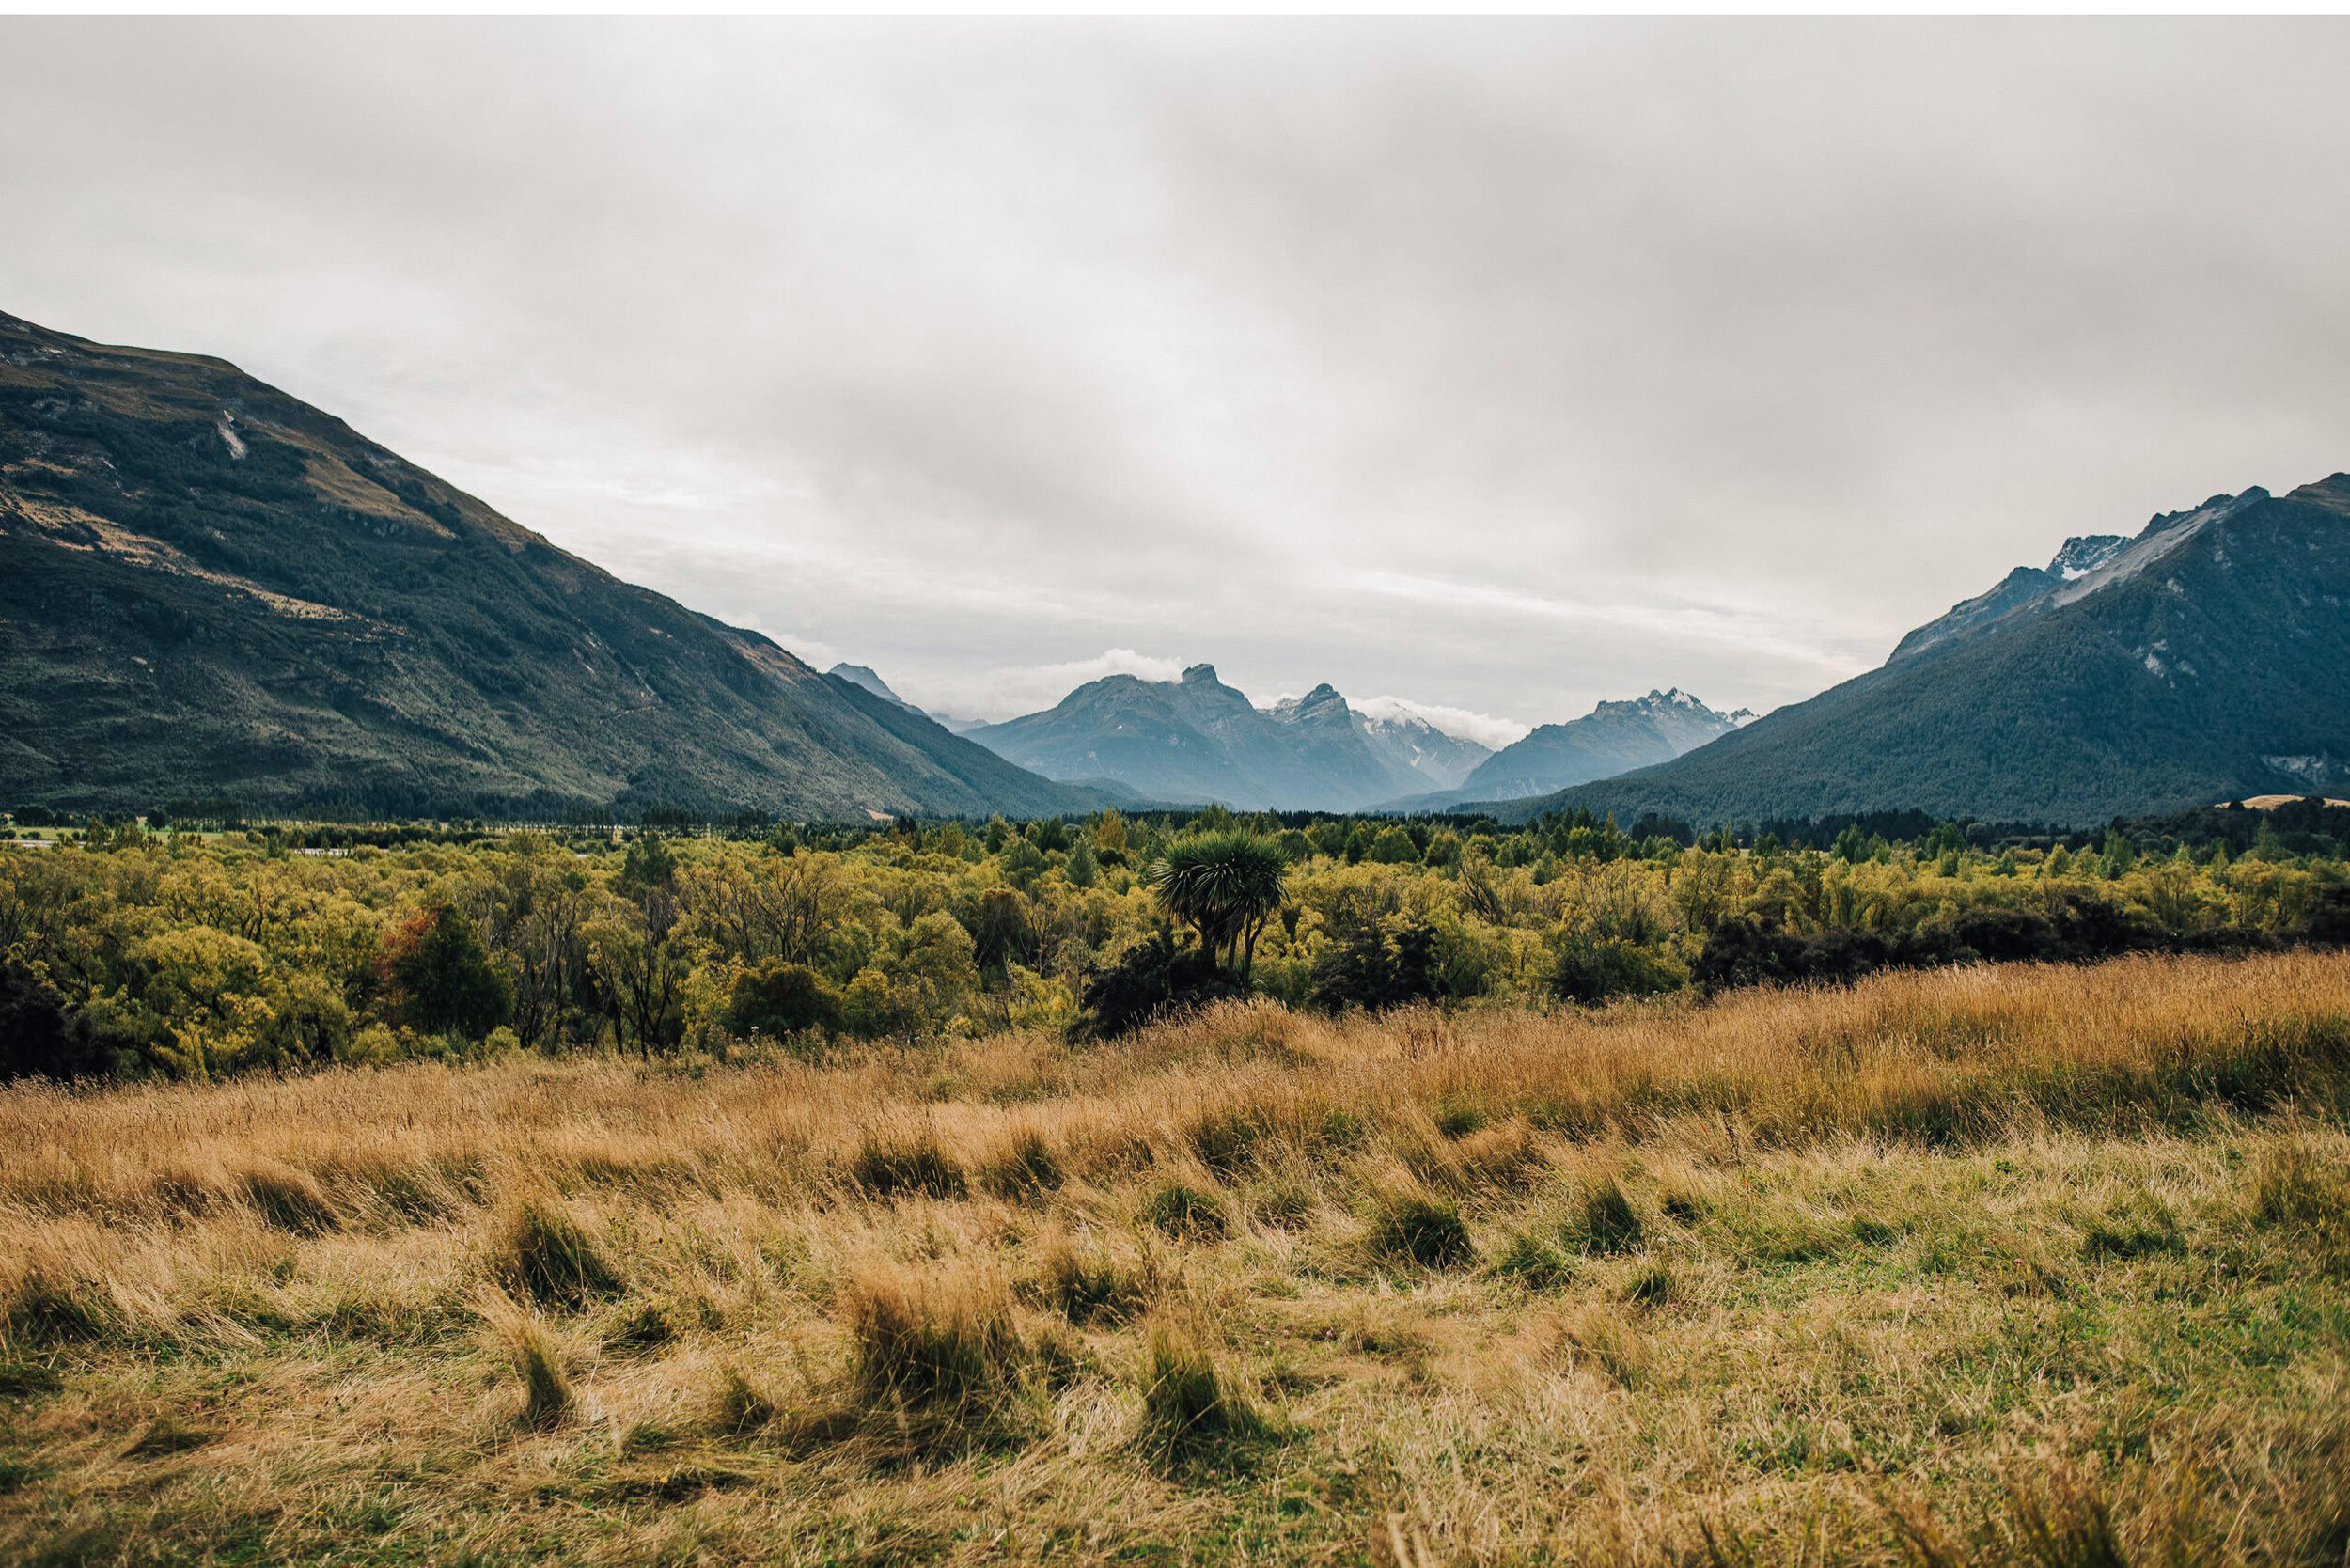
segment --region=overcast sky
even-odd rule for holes
[[[331,412],[572,550],[804,655],[871,664],[912,699],[952,713],[1009,717],[1112,667],[1164,676],[1201,660],[1261,700],[1321,682],[1528,724],[1675,683],[1722,708],[1792,701],[1879,662],[1903,632],[2081,532],[2136,531],[2151,514],[2257,483],[2280,491],[2350,465],[2350,23],[572,23],[0,21],[0,308],[95,339],[213,353]]]

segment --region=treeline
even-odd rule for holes
[[[1878,967],[2032,959],[2076,961],[2148,949],[2232,950],[2350,942],[2349,810],[2315,806],[2306,815],[2223,810],[2232,833],[2111,830],[2021,846],[1978,825],[1870,822],[1639,834],[1577,814],[1517,829],[1474,821],[1099,814],[1081,821],[507,832],[474,824],[276,829],[202,835],[105,823],[50,848],[0,847],[0,1074],[194,1076],[501,1051],[819,1052],[842,1040],[918,1040],[1026,1027],[1112,1036],[1167,1010],[1252,991],[1301,1009],[1601,1005],[1620,997],[1851,979]]]

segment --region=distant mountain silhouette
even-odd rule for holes
[[[1496,800],[1533,796],[1666,761],[1729,732],[1753,718],[1749,713],[1720,713],[1675,687],[1631,700],[1600,702],[1590,714],[1564,723],[1542,726],[1486,760],[1452,792],[1458,799]]]
[[[966,734],[1025,768],[1059,779],[1115,779],[1151,799],[1188,803],[1214,801],[1243,808],[1358,810],[1407,792],[1417,792],[1483,756],[1483,747],[1448,736],[1424,721],[1407,716],[1373,719],[1355,711],[1327,683],[1262,711],[1204,664],[1190,667],[1175,682],[1149,682],[1131,675],[1111,676],[1080,686],[1051,710],[969,730]]]

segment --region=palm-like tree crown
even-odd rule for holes
[[[1257,833],[1237,829],[1186,834],[1171,841],[1150,870],[1150,880],[1163,906],[1198,931],[1202,947],[1212,953],[1245,945],[1249,955],[1267,918],[1283,905],[1286,859],[1275,840]]]

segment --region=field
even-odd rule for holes
[[[598,1053],[86,1090],[0,1090],[0,1559],[14,1562],[903,1561],[2343,1563],[2350,1543],[2350,954],[2303,952],[1886,972],[1845,990],[1757,991],[1574,1011],[1306,1016],[1259,999],[1085,1047],[1042,1030],[907,1048],[844,1044],[820,1062],[664,1063]]]

